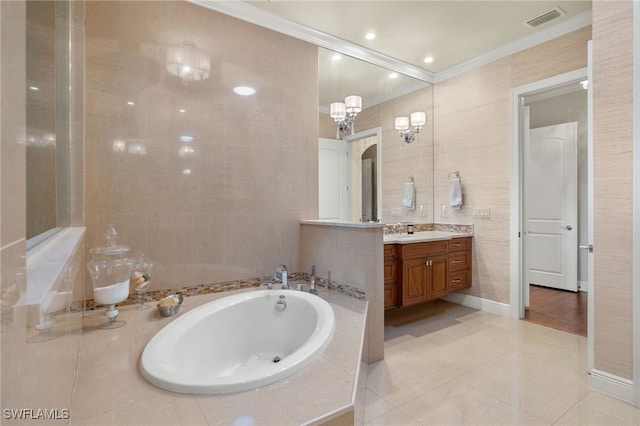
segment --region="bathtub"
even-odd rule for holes
[[[153,336],[142,352],[139,369],[144,378],[155,386],[174,392],[196,394],[215,394],[236,392],[254,389],[276,382],[305,368],[320,356],[329,343],[333,334],[335,318],[330,304],[318,296],[296,290],[260,290],[240,293],[218,299],[188,311],[170,323]]]

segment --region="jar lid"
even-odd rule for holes
[[[105,234],[106,240],[106,245],[90,249],[90,253],[93,255],[104,256],[121,256],[128,255],[131,251],[131,247],[123,245],[116,245],[116,239],[117,233],[113,227],[110,227]]]

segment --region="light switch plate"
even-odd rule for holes
[[[473,209],[473,217],[478,218],[485,219],[489,219],[491,215],[491,209]]]
[[[394,216],[400,216],[401,212],[400,208],[392,208],[391,211],[391,215]]]

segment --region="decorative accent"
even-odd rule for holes
[[[359,96],[351,95],[346,97],[344,103],[339,102],[330,104],[330,115],[337,124],[336,140],[340,138],[340,132],[354,134],[354,125],[357,114],[362,111],[362,98]]]
[[[147,291],[145,295],[145,301],[150,302],[157,301],[173,294],[179,295],[184,297],[201,295],[235,290],[254,287],[258,288],[267,283],[273,283],[273,276],[259,278],[240,280],[184,287],[177,289],[167,289],[163,290]],[[321,278],[316,276],[316,285],[332,290],[340,292],[348,296],[356,298],[360,300],[366,300],[366,296],[365,292],[358,288]],[[72,311],[82,311],[82,304],[84,303],[84,310],[93,310],[102,305],[95,302],[95,300],[91,299],[84,302],[73,302]],[[311,275],[308,273],[292,273],[288,276],[289,281],[301,281],[310,282]],[[129,295],[128,299],[118,304],[121,306],[138,304],[136,293]]]
[[[203,80],[209,77],[210,73],[210,56],[205,52],[195,47],[195,44],[189,41],[185,41],[180,45],[167,48],[166,61],[166,69],[172,74],[177,76],[185,82]]]
[[[398,130],[400,135],[403,139],[405,143],[412,143],[415,139],[415,134],[418,134],[420,130],[426,122],[426,112],[412,112],[409,120],[409,117],[395,117],[395,129]],[[412,125],[413,129],[410,129]]]

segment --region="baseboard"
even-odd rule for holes
[[[451,293],[442,299],[454,303],[480,310],[505,317],[511,317],[510,306],[511,305],[503,303],[481,298],[475,296],[456,293]]]
[[[591,387],[595,390],[602,392],[627,402],[634,404],[634,388],[633,381],[596,369],[592,369],[591,374]]]

